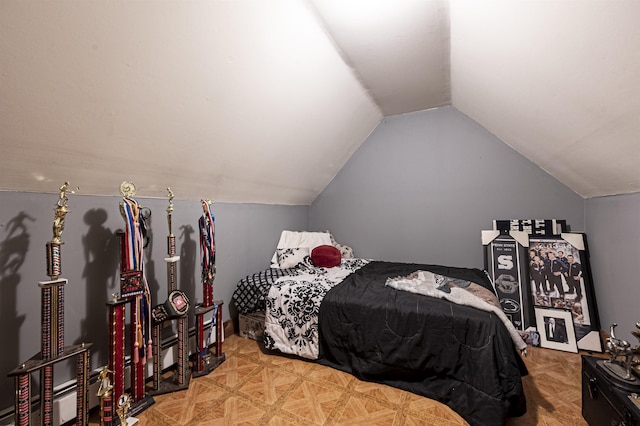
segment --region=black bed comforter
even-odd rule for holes
[[[321,304],[319,315],[319,329],[320,363],[348,372],[363,380],[378,382],[413,392],[445,403],[472,425],[500,425],[506,422],[507,417],[522,415],[527,410],[521,379],[528,372],[506,328],[496,315],[443,300],[394,289],[385,285],[386,279],[407,275],[417,270],[425,270],[451,277],[471,281],[492,288],[483,270],[374,261],[348,276],[344,281],[329,291]]]

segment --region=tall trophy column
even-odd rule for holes
[[[109,309],[109,343],[110,349],[108,373],[112,374],[113,380],[111,395],[116,401],[126,400],[126,416],[139,413],[154,403],[154,399],[145,393],[145,367],[147,359],[152,357],[152,336],[149,309],[151,298],[145,275],[143,254],[145,231],[144,217],[141,213],[142,208],[134,198],[135,188],[133,183],[123,182],[119,188],[123,198],[120,204],[120,211],[125,223],[125,231],[119,233],[121,253],[120,278],[120,294],[114,294],[113,299],[107,302]],[[129,337],[131,351],[130,364],[130,394],[125,394],[125,341]],[[128,334],[126,324],[126,310],[129,306],[130,321]]]
[[[41,352],[8,374],[16,377],[15,425],[30,426],[30,386],[31,372],[40,371],[40,414],[41,424],[48,426],[54,423],[54,406],[53,383],[54,364],[73,356],[77,356],[77,370],[76,390],[77,394],[76,425],[85,425],[88,420],[87,400],[89,351],[91,344],[83,344],[67,347],[64,343],[64,287],[68,280],[60,277],[62,271],[61,252],[62,242],[61,238],[65,223],[65,217],[69,210],[67,205],[69,188],[69,182],[65,182],[60,188],[60,194],[55,209],[52,240],[46,243],[46,270],[50,280],[37,283],[41,289]]]
[[[170,188],[166,188],[169,195],[169,204],[166,210],[168,223],[167,251],[169,257],[165,258],[167,265],[167,288],[168,296],[165,302],[154,307],[152,311],[153,325],[153,372],[153,389],[150,393],[154,395],[182,390],[188,388],[191,376],[188,361],[188,318],[189,300],[186,294],[177,288],[177,263],[180,257],[176,255],[176,238],[172,231],[172,215],[174,208],[172,201],[174,196]],[[161,378],[162,369],[161,356],[161,327],[168,321],[176,320],[177,326],[177,336],[178,352],[177,367],[172,378],[163,380]]]
[[[225,355],[222,351],[222,310],[223,300],[213,300],[213,284],[216,272],[215,253],[216,255],[214,217],[210,209],[212,202],[208,200],[201,200],[203,214],[199,220],[200,239],[203,292],[203,303],[195,305],[196,329],[196,341],[197,353],[195,354],[193,376],[198,377],[208,374],[225,360]],[[208,336],[205,338],[205,328],[204,323],[205,315],[211,311],[211,322]],[[216,339],[215,355],[211,354],[208,346],[214,331]]]

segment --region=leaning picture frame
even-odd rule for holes
[[[558,235],[536,236],[530,234],[528,263],[530,274],[530,288],[534,309],[543,308],[555,308],[564,309],[568,312],[573,320],[576,340],[578,349],[598,352],[602,352],[603,348],[600,333],[600,324],[595,297],[585,233],[562,233]]]
[[[535,312],[540,340],[540,347],[559,350],[576,353],[578,352],[578,347],[576,339],[574,324],[571,312],[563,309],[535,307]]]
[[[493,220],[493,229],[501,231],[520,231],[525,232],[530,235],[542,236],[543,235],[558,235],[564,232],[568,232],[566,220],[550,219],[512,219],[508,220]]]
[[[503,311],[516,329],[524,332],[534,329],[535,321],[530,293],[527,265],[528,259],[528,234],[521,231],[515,231],[483,230],[481,234],[484,248],[484,267],[490,278]]]

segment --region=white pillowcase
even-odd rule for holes
[[[310,254],[310,251],[308,247],[300,247],[296,248],[287,248],[277,249],[278,265],[280,269],[287,269],[292,268],[297,266],[301,263],[306,263],[305,260]]]
[[[330,234],[325,232],[287,231],[289,230],[283,230],[281,234],[280,239],[277,245],[277,249],[288,248],[307,248],[308,251],[307,256],[314,247],[322,245],[332,245]],[[280,267],[278,260],[277,250],[275,251],[271,261],[271,267],[276,268]]]

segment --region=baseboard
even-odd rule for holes
[[[233,334],[235,334],[235,329],[233,321],[231,319],[224,322],[223,323],[223,328],[224,334],[225,336],[229,336]]]

